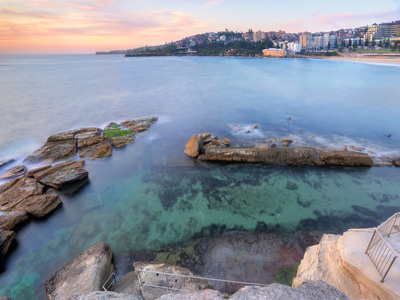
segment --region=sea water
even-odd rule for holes
[[[375,226],[400,209],[400,170],[393,167],[351,168],[302,168],[210,163],[201,163],[186,156],[183,152],[187,140],[194,134],[208,132],[221,138],[229,137],[232,147],[252,147],[263,144],[265,140],[292,137],[294,146],[310,145],[328,149],[341,149],[345,144],[362,147],[377,160],[400,157],[400,131],[398,120],[400,105],[398,87],[400,67],[323,60],[201,57],[168,57],[128,58],[118,55],[55,55],[51,56],[0,56],[0,159],[15,158],[14,162],[1,168],[1,172],[20,163],[32,151],[43,144],[49,135],[76,128],[94,126],[102,128],[108,123],[149,116],[158,116],[159,120],[147,131],[138,134],[135,142],[122,149],[114,149],[110,158],[86,162],[85,168],[89,171],[89,183],[77,192],[62,194],[63,205],[46,218],[32,220],[17,232],[15,248],[8,258],[0,275],[0,295],[20,299],[45,298],[44,282],[48,276],[85,249],[100,241],[110,243],[116,257],[137,250],[154,248],[186,240],[197,235],[209,235],[232,229],[288,231],[304,231],[341,232],[349,228]],[[256,123],[257,128],[247,133]]]

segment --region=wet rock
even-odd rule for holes
[[[9,163],[14,161],[15,160],[11,158],[11,159],[0,160],[0,169],[3,165],[4,166]]]
[[[113,252],[110,246],[105,243],[97,243],[74,258],[74,259],[58,270],[47,279],[45,283],[45,288],[48,299],[53,300],[60,299],[69,299],[74,295],[102,290],[102,286],[111,274],[113,270],[112,260]]]
[[[13,185],[19,181],[19,178],[14,178],[16,179],[13,179],[1,185],[0,186],[0,194],[2,194],[4,192],[8,189],[12,187]]]
[[[103,133],[104,138],[113,146],[117,148],[121,148],[124,147],[135,140],[135,131],[122,125],[112,122],[105,127]]]
[[[287,116],[287,120],[291,120],[293,118],[289,116],[288,118]]]
[[[207,288],[212,288],[205,281],[181,276],[170,276],[171,280],[167,282],[164,276],[159,276],[159,272],[181,275],[194,276],[190,271],[184,268],[166,264],[151,264],[140,262],[136,262],[133,264],[136,274],[140,274],[141,282],[145,282],[150,285],[154,285],[164,287],[169,287],[174,289],[187,290],[194,290],[192,291],[201,290]],[[147,300],[152,300],[157,299],[163,295],[168,294],[177,294],[182,293],[178,290],[174,292],[168,289],[141,285],[140,287],[143,298]],[[148,271],[146,272],[140,272],[142,271]]]
[[[345,145],[342,147],[342,151],[348,151],[347,145]]]
[[[392,167],[393,165],[393,163],[388,161],[382,161],[378,162],[374,162],[374,166],[387,166]]]
[[[73,156],[77,153],[76,140],[74,139],[70,139],[68,140],[58,140],[50,141],[46,142],[43,146],[36,150],[32,153],[26,158],[25,158],[24,162],[34,163],[38,163],[44,161],[52,162],[69,158]]]
[[[251,128],[250,130],[254,130],[254,129],[258,128],[259,125],[258,124],[254,124]]]
[[[325,166],[325,163],[317,160],[312,160],[312,161],[316,166],[320,167]]]
[[[100,136],[102,131],[100,128],[92,127],[91,128],[87,128],[79,130],[79,132],[74,135],[74,137],[79,143],[79,141],[94,137]]]
[[[274,143],[273,143],[269,146],[272,148],[276,148],[278,146]]]
[[[28,216],[26,212],[24,211],[11,211],[7,212],[1,213],[0,218],[0,227],[6,230],[10,230],[22,223],[27,221],[28,220]]]
[[[282,144],[283,146],[288,147],[289,145],[289,143],[287,142],[283,142]]]
[[[251,132],[252,131],[248,130],[243,133],[247,134]]]
[[[30,170],[27,174],[28,177],[34,177],[34,175],[48,169],[52,167],[51,165],[48,165],[34,169]]]
[[[206,140],[211,138],[211,133],[203,133],[202,136],[203,140]]]
[[[226,138],[222,139],[219,141],[222,145],[229,146],[230,146],[230,142],[229,138]]]
[[[76,295],[74,295],[69,299],[74,300],[124,300],[142,300],[143,298],[139,296],[125,293],[117,293],[109,291],[95,291],[97,292],[84,293]]]
[[[396,159],[398,160],[394,160],[393,163],[396,167],[400,167],[400,159]]]
[[[50,195],[46,194],[42,195],[39,195],[26,198],[20,201],[14,203],[10,203],[0,208],[5,211],[11,211],[9,210],[16,211],[14,210],[24,211],[36,217],[42,217],[53,211],[57,206],[61,204],[61,200],[60,196],[56,195]]]
[[[288,299],[305,300],[314,299],[337,300],[348,300],[347,296],[334,287],[320,280],[318,281],[307,281],[297,288],[292,288],[285,285],[275,283],[265,287],[255,286],[247,286],[241,289],[229,298],[233,300],[248,300],[269,299],[284,300]]]
[[[0,180],[13,179],[11,178],[19,177],[23,175],[27,172],[27,168],[25,166],[21,165],[22,166],[17,166],[12,168],[8,170],[2,175],[0,176]]]
[[[62,189],[66,188],[71,185],[75,184],[84,180],[88,178],[88,172],[83,168],[85,161],[72,161],[58,164],[44,170],[40,172],[33,174],[33,177],[43,184],[52,187],[56,189]]]
[[[288,138],[283,138],[280,140],[284,143],[288,143],[289,144],[293,142],[293,140]]]
[[[91,136],[95,135],[100,133],[102,131],[98,128],[94,127],[90,127],[88,128],[84,128],[76,129],[68,131],[55,134],[48,137],[47,142],[57,142],[71,140],[76,139],[76,136],[80,134],[85,135],[85,134]]]
[[[198,134],[194,136],[188,141],[184,153],[189,156],[195,158],[193,157],[197,157],[200,153],[200,151],[203,146],[203,139],[201,135],[202,134]]]
[[[0,257],[2,257],[6,255],[8,251],[15,236],[15,232],[6,230],[0,228]]]
[[[158,117],[151,117],[149,118],[145,118],[133,120],[128,120],[120,123],[122,125],[137,132],[142,132],[146,130],[152,126],[158,119]]]
[[[92,160],[111,156],[112,148],[110,144],[106,142],[102,136],[93,136],[91,137],[87,137],[83,139],[79,139],[77,144],[79,151],[79,157],[82,159],[88,159]]]
[[[20,202],[25,200],[27,198],[34,196],[41,195],[43,194],[44,186],[35,179],[24,176],[13,181],[13,184],[9,184],[8,188],[0,195],[0,208],[9,205],[14,206]]]
[[[227,299],[218,291],[209,289],[205,289],[207,290],[196,291],[188,293],[176,294],[170,294],[164,295],[157,299],[158,300],[220,300]]]
[[[354,150],[357,151],[362,151],[366,149],[364,147],[360,147],[351,145],[350,147],[349,145],[349,148]]]
[[[367,154],[347,151],[324,151],[320,158],[327,165],[351,166],[373,166],[373,162],[371,157]]]

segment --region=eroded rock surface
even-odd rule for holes
[[[2,210],[7,211],[13,211],[17,210],[20,211],[24,211],[36,217],[42,217],[53,211],[62,202],[60,196],[54,195],[45,194],[43,195],[39,195],[25,198],[21,201],[16,202],[14,203],[12,202],[7,205],[1,207]]]
[[[72,161],[70,162],[61,163],[48,168],[46,168],[41,171],[31,173],[33,177],[41,183],[48,186],[52,187],[56,189],[62,189],[87,179],[88,177],[88,171],[83,168],[85,161]]]
[[[45,283],[45,287],[48,299],[69,299],[74,295],[102,290],[102,286],[112,272],[113,270],[112,260],[113,252],[110,246],[105,243],[97,243],[77,256],[70,262],[58,270],[47,279]]]
[[[0,212],[0,227],[6,230],[10,230],[17,226],[18,225],[28,220],[28,216],[26,212],[24,211],[10,211],[8,212]]]
[[[69,158],[73,156],[77,153],[76,140],[74,139],[70,139],[68,140],[62,140],[48,141],[41,147],[36,150],[32,153],[26,158],[25,158],[24,162],[34,163],[38,163],[44,161],[53,162],[55,161]]]
[[[19,177],[23,175],[27,172],[27,168],[25,166],[21,165],[22,166],[17,166],[10,169],[0,176],[0,180],[4,180],[11,179],[17,177]]]
[[[158,117],[151,117],[149,118],[145,118],[133,120],[129,120],[122,122],[121,121],[121,125],[133,130],[136,132],[142,132],[146,130],[152,126],[158,119]]]
[[[135,131],[122,125],[113,122],[113,123],[108,124],[104,129],[103,134],[104,138],[113,146],[117,148],[121,148],[131,143],[135,140]]]
[[[158,300],[221,300],[225,299],[221,293],[215,290],[207,289],[205,290],[197,291],[189,293],[172,294],[168,294],[164,295],[157,299]]]
[[[124,293],[118,293],[107,291],[108,292],[102,291],[95,291],[97,292],[84,293],[76,295],[74,295],[69,299],[74,300],[114,300],[112,299],[119,300],[143,300],[143,298],[135,295]]]
[[[79,151],[79,157],[82,159],[88,159],[92,160],[111,156],[112,152],[112,146],[108,143],[106,141],[102,136],[91,136],[93,137],[88,137],[84,139],[79,139],[77,144]]]
[[[8,251],[15,236],[15,233],[12,231],[5,230],[0,228],[0,257],[2,257],[6,255]]]
[[[23,201],[27,198],[34,196],[41,195],[43,194],[44,186],[35,180],[35,179],[25,176],[15,180],[10,184],[5,187],[7,187],[1,195],[0,193],[0,208],[8,205],[13,206],[17,205],[18,203]]]
[[[200,151],[204,144],[203,139],[201,134],[196,134],[198,135],[193,136],[188,142],[184,151],[185,154],[189,156],[194,158],[198,156],[200,153]]]

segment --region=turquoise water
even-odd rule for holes
[[[398,88],[400,67],[315,60],[188,57],[126,58],[119,56],[0,56],[0,158],[15,157],[17,165],[28,154],[43,143],[48,135],[69,129],[87,126],[103,127],[109,122],[155,115],[161,118],[146,132],[140,133],[134,143],[121,150],[114,150],[111,158],[86,162],[90,182],[77,193],[62,195],[63,205],[44,220],[33,220],[16,234],[17,246],[8,258],[0,278],[0,294],[15,299],[45,298],[44,282],[47,277],[72,258],[96,242],[103,241],[110,244],[116,256],[140,249],[147,249],[187,239],[197,235],[208,235],[235,228],[283,231],[314,230],[340,232],[350,227],[374,226],[400,209],[399,169],[392,167],[321,169],[313,168],[283,168],[252,165],[232,165],[200,163],[185,156],[183,150],[188,138],[199,132],[212,132],[221,137],[230,137],[233,146],[254,146],[269,138],[291,136],[297,146],[309,144],[321,147],[340,148],[344,145],[362,146],[378,157],[399,157],[400,131],[397,119],[400,112]],[[259,124],[258,128],[249,134],[243,133],[254,124]]]

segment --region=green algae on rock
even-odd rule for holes
[[[133,130],[126,127],[122,125],[112,122],[105,127],[103,133],[104,138],[113,146],[117,148],[121,148],[131,143],[135,140],[135,132]]]

